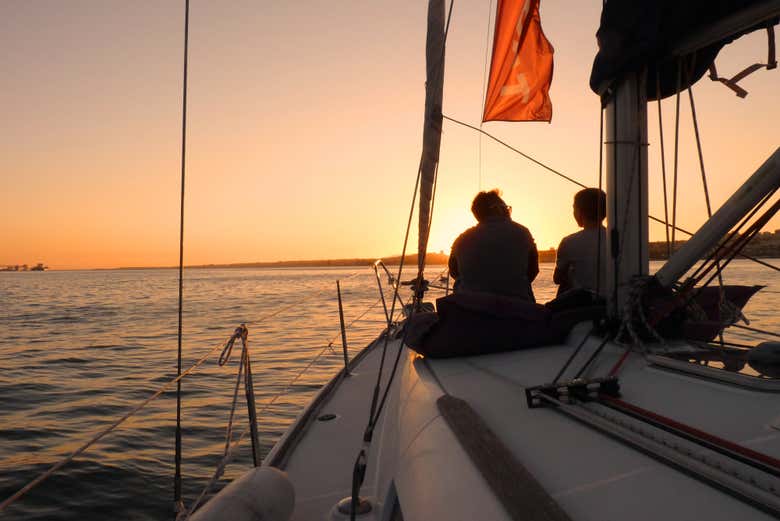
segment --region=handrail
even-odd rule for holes
[[[389,270],[384,263],[382,259],[379,259],[374,262],[373,266],[379,290],[384,307],[388,327],[391,326],[393,317],[390,316],[387,310],[387,306],[384,297],[384,293],[378,271],[379,266],[383,269],[388,278],[388,282],[393,289],[394,299],[396,299],[400,305],[400,309],[402,310],[404,306],[403,302],[398,294],[398,282],[393,274]]]

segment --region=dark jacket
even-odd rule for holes
[[[456,279],[455,291],[463,290],[519,297],[535,302],[531,284],[539,272],[537,248],[531,234],[527,228],[505,217],[489,217],[462,233],[453,244],[449,260],[450,274]]]

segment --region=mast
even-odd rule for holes
[[[439,158],[442,127],[442,108],[444,69],[445,37],[445,7],[444,0],[430,0],[428,7],[428,25],[426,45],[426,90],[423,141],[423,146],[419,168],[420,186],[418,238],[418,277],[421,283],[423,273],[431,221],[432,208]],[[418,284],[417,296],[421,298],[422,284]]]
[[[607,291],[610,317],[619,317],[628,299],[632,278],[639,275],[647,275],[649,270],[648,251],[647,141],[647,124],[646,71],[628,73],[616,83],[614,89],[607,94],[606,111],[607,126],[605,148],[607,171]]]

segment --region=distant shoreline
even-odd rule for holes
[[[225,269],[248,268],[304,268],[327,267],[348,267],[371,266],[378,259],[372,256],[371,258],[355,258],[299,260],[271,261],[185,265],[186,269]],[[773,233],[765,232],[752,239],[745,249],[743,253],[759,259],[780,259],[780,230]],[[177,269],[179,266],[126,266],[107,268],[76,268],[54,269],[54,271],[100,270],[139,270],[162,269]],[[665,261],[667,257],[667,245],[665,241],[655,241],[648,244],[649,261]],[[428,253],[426,257],[426,264],[433,265],[444,265],[448,263],[449,255],[444,253]],[[539,251],[539,263],[554,263],[556,259],[556,252],[555,247]],[[401,259],[400,255],[385,257],[380,257],[386,265],[398,265]],[[417,254],[406,256],[404,263],[411,266],[417,264]],[[679,249],[685,241],[678,241],[675,246],[675,250]]]
[[[215,264],[186,265],[185,268],[190,269],[259,268],[282,268],[349,267],[370,266],[374,264],[378,258],[349,258],[343,259],[294,260]],[[426,255],[426,264],[447,264],[449,254],[431,253]],[[157,267],[122,267],[110,269],[127,270],[164,269],[177,269],[177,266],[159,266]],[[379,258],[387,265],[398,265],[401,259],[401,255]],[[417,264],[417,254],[405,256],[405,265]]]

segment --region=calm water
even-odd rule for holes
[[[177,285],[176,270],[145,270],[141,271],[86,271],[0,274],[0,499],[4,499],[172,378],[176,373]],[[352,353],[367,345],[383,327],[384,317],[373,273],[369,268],[315,268],[311,269],[225,269],[193,270],[185,273],[184,364],[185,369],[214,346],[223,342],[240,322],[248,324],[258,407],[284,389],[294,376],[335,338],[334,349],[327,349],[310,370],[259,418],[262,453],[266,454],[312,396],[342,365],[335,281],[341,278],[347,323],[374,305],[347,333]],[[175,393],[167,393],[1,515],[3,519],[45,520],[85,520],[111,518],[142,520],[171,519]],[[188,505],[208,481],[221,455],[238,357],[225,367],[218,367],[215,355],[183,383],[184,500]],[[726,276],[726,283],[768,284],[745,309],[754,326],[779,330],[780,275],[747,261],[736,261]],[[222,481],[234,478],[250,466],[251,448],[245,441]],[[540,303],[552,298],[551,265],[544,264],[534,289]],[[239,401],[236,431],[242,432],[246,425],[245,406]],[[305,298],[304,302],[263,322],[263,317]],[[732,341],[754,343],[757,339],[734,333]]]

